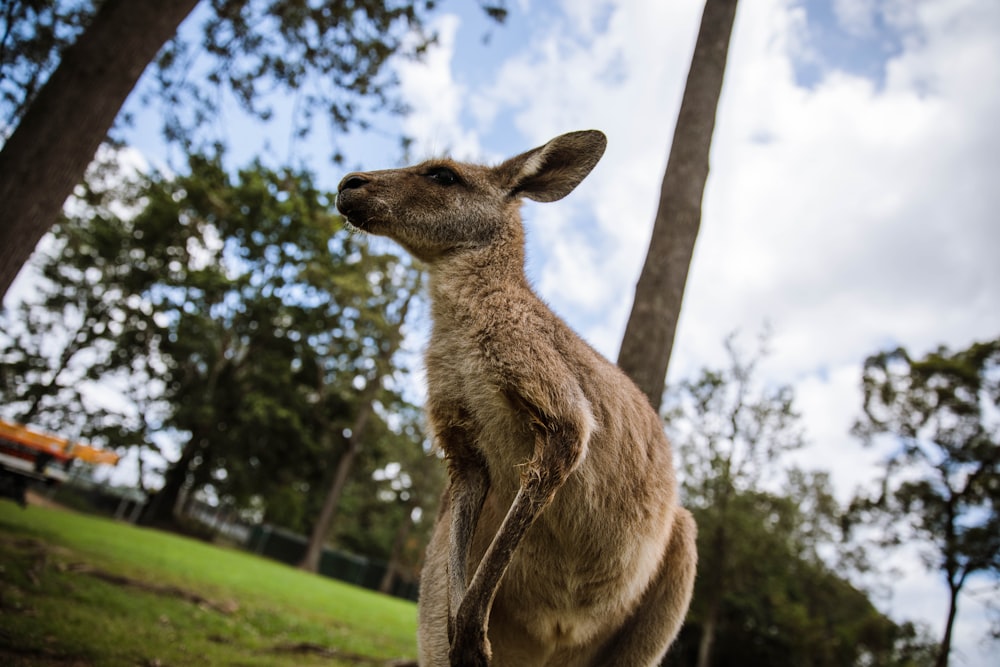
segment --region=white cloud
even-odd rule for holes
[[[401,95],[412,109],[403,122],[405,132],[415,140],[414,151],[418,159],[447,153],[461,159],[479,159],[481,150],[475,131],[464,127],[460,120],[467,91],[454,78],[453,67],[455,36],[461,22],[457,16],[448,14],[438,18],[431,27],[438,35],[438,43],[431,47],[422,61],[402,60],[396,64],[401,84]]]
[[[1000,313],[985,306],[1000,297],[1000,264],[992,259],[993,249],[1000,246],[1000,232],[991,215],[1000,197],[990,185],[1000,177],[996,124],[986,120],[1000,114],[1000,96],[983,89],[981,66],[975,77],[960,74],[967,50],[979,54],[978,62],[999,63],[998,39],[967,40],[969,34],[927,25],[920,50],[907,52],[889,65],[885,89],[879,93],[869,81],[833,74],[811,92],[795,87],[780,35],[768,34],[762,12],[737,27],[712,161],[715,166],[706,195],[705,216],[690,282],[677,354],[688,348],[701,358],[706,333],[734,326],[751,327],[769,318],[777,334],[775,345],[791,376],[795,369],[860,359],[892,339],[922,350],[942,341],[956,346],[1000,332]],[[935,93],[926,89],[927,81],[937,82]]]

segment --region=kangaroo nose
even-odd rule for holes
[[[348,174],[341,182],[337,191],[342,192],[349,189],[354,189],[361,188],[370,181],[360,174]]]

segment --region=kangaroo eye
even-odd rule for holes
[[[440,185],[449,186],[454,184],[459,181],[457,174],[449,168],[445,167],[434,167],[427,172],[426,176]]]

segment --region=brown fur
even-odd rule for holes
[[[644,396],[623,373],[574,334],[534,293],[524,274],[524,241],[519,209],[521,197],[550,202],[564,197],[588,174],[603,154],[606,138],[598,131],[569,133],[492,168],[437,159],[408,168],[349,174],[340,185],[337,208],[359,229],[393,238],[429,266],[433,329],[426,356],[429,426],[448,459],[450,481],[428,550],[419,603],[420,661],[425,666],[621,665],[631,667],[657,664],[678,632],[689,604],[695,571],[695,526],[690,514],[679,506],[670,449],[659,418]]]

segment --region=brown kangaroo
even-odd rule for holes
[[[679,505],[670,447],[657,414],[632,381],[582,340],[537,297],[524,274],[524,235],[519,210],[521,198],[552,202],[568,195],[597,164],[607,143],[601,131],[567,133],[492,168],[437,159],[406,168],[348,174],[340,184],[336,207],[357,229],[394,239],[428,267],[433,327],[426,355],[428,424],[447,459],[450,482],[429,544],[421,580],[418,635],[421,666],[637,666],[658,664],[679,630],[689,604],[696,569],[695,524],[690,514]]]

